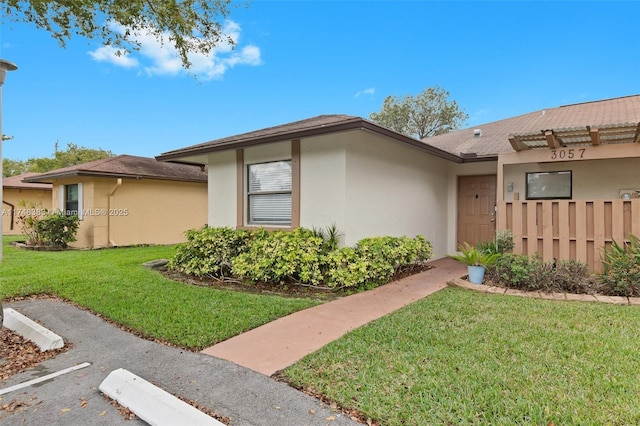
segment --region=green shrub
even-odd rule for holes
[[[498,230],[495,239],[492,241],[482,242],[477,245],[478,250],[484,253],[489,254],[500,254],[509,253],[513,251],[514,245],[513,236],[510,230],[505,229],[503,230]]]
[[[326,272],[327,282],[330,287],[363,289],[389,282],[396,270],[402,266],[415,264],[428,260],[432,254],[432,248],[429,242],[422,236],[418,236],[412,239],[405,237],[384,237],[366,238],[358,242],[354,248],[346,247],[328,254],[326,258]]]
[[[206,227],[200,230],[190,230],[186,232],[188,242],[177,246],[174,256],[170,260],[167,266],[171,269],[190,275],[201,277],[205,276],[219,278],[231,275],[231,264],[233,259],[246,249],[251,237],[251,232],[244,230],[237,230],[225,227]]]
[[[601,276],[601,280],[605,290],[612,295],[635,297],[640,296],[640,238],[630,234],[628,243],[621,245],[614,241],[611,247],[605,250],[602,260],[604,270]]]
[[[41,236],[38,234],[36,226],[37,222],[45,216],[49,214],[48,210],[42,207],[41,203],[27,200],[19,200],[17,204],[21,207],[20,212],[16,217],[16,222],[21,232],[25,236],[27,245],[42,245]]]
[[[319,227],[318,228],[314,227],[312,228],[312,232],[314,235],[323,239],[323,252],[328,253],[337,250],[339,246],[340,238],[344,235],[338,230],[337,225],[333,224],[325,228]]]
[[[38,236],[37,240],[46,245],[57,246],[64,248],[68,248],[68,243],[76,241],[76,234],[79,227],[79,219],[77,215],[72,215],[68,216],[60,213],[53,213],[41,218],[34,222],[35,231]]]
[[[302,228],[289,232],[281,231],[269,232],[262,230],[255,234],[247,250],[236,257],[232,260],[232,269],[235,276],[246,280],[278,283],[293,282],[318,285],[323,281],[321,267],[323,260],[323,252],[324,240],[310,230]]]
[[[525,291],[561,292],[585,294],[594,292],[597,287],[597,280],[590,276],[586,265],[573,260],[544,262],[540,255],[536,254],[530,258],[525,255],[506,253],[499,258],[494,265],[487,268],[487,279],[495,285],[502,287],[517,289]]]
[[[336,248],[339,235],[334,225],[326,230],[299,228],[291,232],[279,231],[269,232],[263,229],[255,231],[245,231],[228,228],[208,228],[187,231],[188,242],[177,247],[174,255],[168,264],[168,268],[192,275],[214,277],[234,276],[247,282],[296,283],[319,286],[324,285],[334,288],[349,288],[362,289],[388,282],[399,268],[420,263],[431,258],[433,248],[424,237],[406,238],[382,237],[362,239],[355,247]]]

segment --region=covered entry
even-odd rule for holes
[[[614,242],[621,244],[627,242],[630,234],[640,236],[640,123],[547,130],[536,133],[512,135],[509,139],[516,152],[498,155],[498,229],[510,229],[514,236],[515,252],[530,255],[538,253],[546,260],[575,260],[587,264],[591,271],[602,272],[601,257],[605,248]]]

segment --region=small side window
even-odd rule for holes
[[[82,220],[82,183],[76,184],[60,185],[60,209],[62,213],[68,216],[72,215],[76,215]]]

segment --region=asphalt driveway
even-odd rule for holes
[[[230,419],[230,425],[282,425],[286,426],[321,425],[354,425],[358,424],[301,392],[261,374],[227,361],[208,355],[190,352],[145,340],[122,330],[92,314],[62,302],[44,299],[16,302],[5,305],[40,323],[73,345],[70,350],[0,384],[1,389],[87,362],[92,365],[44,382],[0,396],[0,405],[22,403],[21,408],[14,411],[0,411],[0,423],[32,425],[92,425],[145,424],[139,420],[126,420],[97,388],[111,371],[120,368],[126,369],[172,394],[191,400]]]

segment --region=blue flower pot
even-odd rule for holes
[[[478,284],[482,284],[485,272],[485,267],[483,266],[468,266],[468,272],[469,280],[471,283]]]

